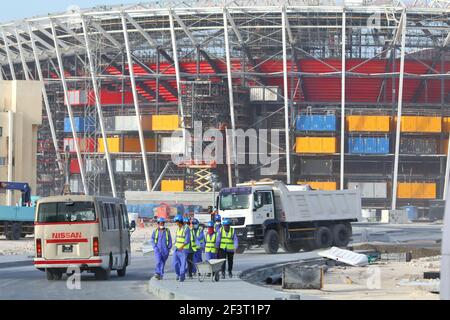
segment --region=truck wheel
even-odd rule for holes
[[[12,225],[12,240],[20,240],[22,232],[22,227],[20,223],[15,223],[13,224]]]
[[[239,254],[243,254],[245,252],[246,248],[246,246],[241,245],[236,249],[236,253]]]
[[[50,269],[46,269],[46,276],[47,280],[51,281],[54,280],[54,274],[52,270]]]
[[[126,255],[125,261],[122,269],[118,269],[117,272],[118,276],[121,277],[125,277],[126,275],[126,271],[128,264],[128,255]]]
[[[279,240],[278,233],[274,230],[268,230],[265,236],[264,241],[264,248],[266,253],[269,254],[276,254],[279,248]]]
[[[348,244],[350,240],[351,234],[349,229],[347,225],[342,224],[338,224],[333,227],[333,245],[339,247],[346,247]]]
[[[314,240],[316,249],[317,248],[326,248],[331,247],[331,246],[333,242],[333,236],[331,230],[327,227],[320,227],[316,230],[315,234],[315,238]]]
[[[290,241],[286,241],[284,244],[284,250],[289,253],[295,253],[299,252],[302,248],[303,247],[301,243],[297,242]]]
[[[62,276],[63,272],[59,270],[54,270],[53,273],[53,280],[61,280],[62,278]]]
[[[111,256],[109,260],[109,265],[107,269],[99,268],[97,268],[94,272],[96,280],[103,280],[105,281],[110,279],[112,267],[112,261]]]

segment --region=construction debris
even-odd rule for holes
[[[324,271],[321,266],[306,266],[292,265],[288,265],[283,268],[282,287],[284,289],[322,289],[323,285],[323,281]]]
[[[393,262],[407,262],[411,261],[412,257],[412,253],[410,252],[405,252],[401,253],[382,253],[380,257],[380,260],[384,262],[388,261]]]
[[[353,266],[364,266],[369,263],[368,258],[365,254],[361,254],[350,251],[351,250],[346,250],[335,247],[324,251],[318,252],[319,255],[326,258],[347,264]]]

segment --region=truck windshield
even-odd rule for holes
[[[245,194],[223,194],[220,198],[220,210],[229,210],[244,209],[248,209],[250,201],[249,200],[249,195]]]
[[[38,222],[88,222],[96,220],[95,208],[93,202],[60,202],[58,203],[43,203],[39,205],[38,218]]]

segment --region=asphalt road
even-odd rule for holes
[[[110,281],[97,281],[92,274],[83,273],[81,277],[81,290],[70,290],[67,286],[67,281],[65,277],[60,281],[47,281],[45,273],[37,270],[32,266],[4,268],[0,270],[0,299],[50,299],[79,300],[102,299],[108,300],[125,299],[157,299],[146,291],[147,284],[154,271],[154,255],[143,256],[139,253],[132,259],[132,263],[128,270],[126,278],[119,278],[114,271]],[[442,225],[400,225],[393,226],[356,224],[354,228],[354,237],[357,242],[363,229],[369,228],[371,241],[384,240],[388,242],[405,242],[421,240],[438,240],[441,236]],[[235,272],[242,271],[267,264],[316,257],[316,252],[305,252],[294,254],[287,254],[282,252],[276,255],[266,255],[259,247],[245,252],[244,254],[235,256]],[[171,265],[173,257],[169,257],[165,272],[173,272]]]

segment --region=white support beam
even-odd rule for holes
[[[7,38],[3,28],[2,29],[2,35],[6,53],[7,54],[7,58],[11,74],[12,80],[16,80],[16,77],[14,67],[12,60],[11,54],[9,46],[9,42]]]
[[[84,44],[84,41],[83,36],[78,35],[78,34],[71,29],[65,26],[63,22],[62,22],[58,19],[53,19],[54,22],[58,24],[58,26],[69,34],[73,37],[82,45]]]
[[[17,44],[19,50],[22,66],[26,80],[30,80],[30,72],[25,59],[21,41],[20,40],[19,34],[17,29],[15,29],[15,32]]]
[[[130,45],[129,40],[127,26],[127,18],[123,15],[121,16],[123,31],[126,53],[128,64],[133,96],[137,125],[138,123],[138,130],[142,157],[145,176],[147,189],[148,192],[151,192],[152,188],[150,178],[147,157],[145,142],[142,125],[140,111],[137,89],[135,78],[134,67]]]
[[[239,30],[236,25],[234,20],[231,15],[227,9],[225,9],[225,11],[226,17],[230,24],[232,28],[238,39],[238,41],[242,46],[245,42]]]
[[[401,23],[401,46],[400,59],[399,90],[398,94],[397,117],[396,138],[395,142],[394,163],[393,181],[392,202],[392,210],[396,210],[397,200],[398,178],[398,169],[399,159],[400,143],[401,133],[400,135],[402,114],[403,96],[404,75],[405,57],[405,52],[406,34],[407,30],[406,26],[407,22],[406,10],[404,10],[402,14]]]
[[[194,46],[198,46],[199,45],[198,42],[185,24],[182,20],[175,12],[171,11],[170,14],[176,19],[178,23],[191,41],[194,45]]]
[[[85,19],[81,16],[83,30],[87,55],[89,63],[89,69],[91,76],[92,84],[94,92],[95,97],[95,101],[97,112],[99,119],[100,126],[106,158],[111,186],[112,193],[113,197],[117,197],[116,187],[114,174],[114,170],[110,154],[104,121],[98,86],[98,81],[96,75],[89,37]]]
[[[123,44],[121,44],[113,37],[108,33],[96,22],[92,20],[91,19],[90,23],[93,27],[105,37],[114,47],[118,49],[122,49],[123,48]],[[125,22],[126,24],[126,21]]]
[[[287,20],[286,7],[284,6],[281,11],[282,19],[282,32],[283,54],[283,70],[284,92],[284,105],[285,129],[286,151],[286,166],[287,180],[287,184],[291,184],[291,156],[290,151],[291,147],[290,138],[289,110],[289,93],[288,78],[287,55],[287,37],[286,35],[287,31],[286,22]]]
[[[443,47],[445,47],[449,45],[450,43],[450,32],[449,32],[443,43]]]
[[[341,119],[340,152],[340,190],[344,190],[345,158],[345,122],[346,110],[345,106],[346,102],[346,12],[343,8],[342,17],[342,30],[341,28],[342,39],[341,56],[342,54],[341,65]]]
[[[178,57],[177,41],[175,31],[173,15],[171,9],[169,12],[170,27],[173,55],[174,64],[176,75],[177,88],[178,98],[178,105],[181,116],[181,127],[182,131],[185,150],[184,154],[187,155],[187,149],[186,130],[184,108],[182,101],[182,97],[180,67]]]
[[[235,169],[235,179],[239,178],[238,177],[238,168],[237,153],[236,128],[236,124],[234,103],[233,82],[231,55],[229,40],[228,23],[228,18],[229,14],[226,8],[223,9],[224,33],[226,60],[227,71],[228,89],[230,107],[231,129],[231,138],[232,144],[230,146],[228,141],[229,135],[227,135],[227,159],[229,171],[229,182],[230,188],[233,184],[231,174],[231,158],[233,158]],[[231,147],[232,148],[231,152],[228,151]]]
[[[123,13],[126,18],[139,32],[147,41],[150,45],[151,47],[156,48],[158,47],[156,40],[155,40],[139,25],[129,14],[124,12],[125,13]]]
[[[64,171],[62,161],[58,148],[58,144],[56,136],[56,132],[51,111],[49,102],[46,88],[43,82],[42,91],[45,108],[50,128],[52,139],[53,144],[59,169],[62,175]],[[35,42],[35,36],[32,30],[30,25],[28,25],[28,30],[30,38],[31,46],[33,50],[36,68],[39,80],[44,82],[44,79],[41,67],[38,53]]]
[[[38,42],[48,50],[49,50],[52,52],[54,52],[54,46],[51,45],[33,32],[32,28],[30,23],[28,23],[28,33],[31,37],[32,34],[34,40],[32,41],[37,42]],[[37,47],[36,48],[37,50]]]
[[[89,195],[89,192],[86,180],[85,169],[81,153],[75,125],[73,113],[70,101],[68,92],[68,88],[65,75],[63,63],[59,46],[54,22],[50,21],[51,25],[51,29],[53,34],[53,39],[55,43],[55,50],[58,62],[60,73],[60,77],[62,84],[69,117],[72,133],[74,140],[74,144],[75,148],[81,176],[84,192],[85,195]]]
[[[58,38],[56,32],[56,28],[55,31],[55,35],[54,35],[50,33],[39,25],[35,23],[32,25],[38,30],[44,34],[46,36],[51,39],[53,39],[55,48],[56,50],[56,47],[60,46],[65,50],[69,48],[69,45],[62,41]],[[55,26],[52,18],[50,21],[53,26],[54,29],[55,27]]]

